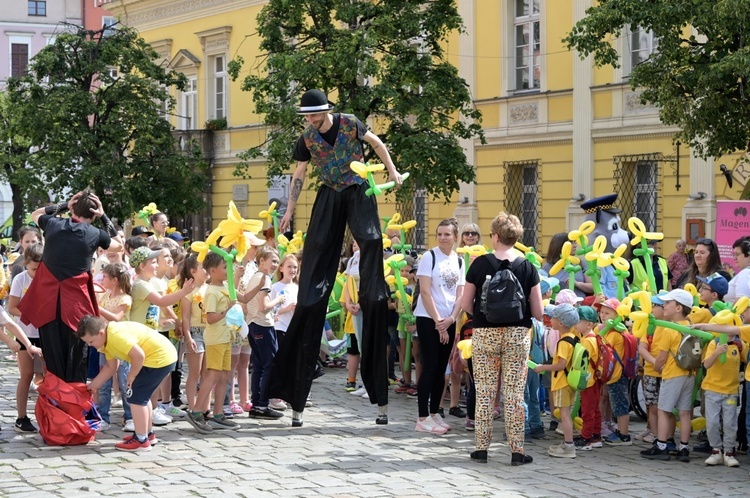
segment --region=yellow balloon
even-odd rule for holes
[[[706,427],[706,419],[703,417],[697,417],[691,421],[691,426],[693,431],[701,431],[705,429]]]
[[[467,360],[472,357],[472,343],[471,339],[468,339],[460,341],[455,345],[460,352],[463,359]]]
[[[583,425],[583,421],[581,417],[575,417],[573,421],[574,423],[574,428],[579,431],[582,429]]]

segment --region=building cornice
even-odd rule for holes
[[[140,30],[147,30],[172,25],[202,17],[210,16],[235,11],[239,9],[265,4],[269,0],[132,0],[114,0],[104,5],[112,14],[126,24]]]

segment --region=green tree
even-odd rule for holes
[[[480,124],[481,114],[473,105],[468,86],[445,57],[444,44],[449,33],[462,30],[462,21],[452,0],[386,0],[375,2],[367,0],[271,0],[262,10],[257,19],[262,56],[251,66],[241,88],[250,92],[257,112],[263,115],[269,131],[267,142],[240,155],[244,161],[267,154],[269,178],[283,173],[291,165],[292,149],[305,123],[294,113],[301,94],[309,88],[320,88],[336,100],[336,110],[353,114],[363,120],[374,116],[385,129],[378,134],[388,146],[398,170],[412,175],[407,185],[422,185],[431,195],[448,197],[459,188],[460,182],[474,182],[475,170],[467,161],[459,140],[478,137],[484,140]],[[236,79],[244,62],[239,56],[230,65],[230,73]],[[234,173],[238,176],[248,176],[248,162],[242,162]],[[372,151],[366,151],[366,160],[376,157]]]
[[[27,106],[21,125],[32,146],[37,149],[32,161],[47,189],[57,194],[90,186],[96,190],[111,217],[126,218],[150,202],[155,202],[159,209],[176,216],[188,214],[203,207],[202,194],[206,184],[205,164],[197,159],[194,144],[187,144],[185,153],[179,149],[171,132],[172,128],[165,115],[175,107],[169,91],[172,87],[182,89],[186,81],[185,76],[157,64],[158,54],[131,28],[120,26],[115,29],[92,31],[78,27],[58,35],[53,43],[38,53],[31,62],[28,76],[9,82],[8,90]]]
[[[739,150],[748,150],[750,143],[750,102],[747,85],[750,74],[750,50],[743,27],[750,22],[750,2],[727,0],[708,1],[688,0],[602,0],[587,10],[587,16],[577,23],[564,41],[582,57],[592,54],[596,66],[619,66],[619,55],[612,43],[614,38],[626,36],[628,26],[651,31],[658,40],[658,48],[647,60],[632,69],[630,83],[633,88],[642,88],[641,101],[658,106],[662,123],[681,128],[676,137],[687,143],[702,157],[716,157]]]
[[[32,156],[30,139],[25,134],[20,125],[23,114],[26,108],[23,102],[19,102],[15,93],[0,93],[0,148],[0,179],[9,183],[12,195],[13,209],[12,220],[14,237],[24,223],[26,207],[31,199],[42,198],[46,195],[43,190],[44,183],[38,174],[38,170],[32,167],[29,162]]]

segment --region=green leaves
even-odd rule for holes
[[[110,216],[125,219],[148,202],[154,202],[163,210],[177,216],[191,213],[202,207],[207,164],[189,143],[184,151],[178,150],[166,114],[174,108],[174,102],[168,90],[172,87],[182,89],[187,81],[184,75],[168,70],[156,62],[159,56],[133,29],[119,26],[103,37],[103,31],[78,30],[61,34],[32,60],[28,77],[9,82],[8,93],[20,116],[18,136],[26,136],[30,145],[37,150],[30,161],[38,182],[43,181],[47,190],[57,194],[90,186],[96,190]]]
[[[434,197],[448,197],[459,188],[460,182],[474,182],[475,168],[468,164],[458,139],[484,138],[480,124],[481,114],[475,109],[466,83],[444,57],[443,43],[449,33],[463,26],[452,0],[386,0],[377,2],[354,0],[333,0],[326,2],[314,0],[271,0],[258,15],[258,31],[261,37],[261,50],[267,51],[253,65],[242,83],[243,90],[250,92],[257,112],[262,114],[270,131],[265,143],[240,155],[243,160],[267,156],[269,177],[289,171],[292,148],[305,123],[295,112],[301,93],[310,88],[321,88],[336,104],[336,110],[353,114],[363,120],[373,117],[378,125],[375,130],[386,144],[399,171],[411,173],[410,183],[422,185]],[[235,80],[244,62],[239,57],[231,64],[230,73]],[[248,176],[248,163],[242,163],[234,173],[238,176]],[[366,150],[366,161],[375,158],[374,152]]]
[[[659,41],[658,50],[645,62],[632,69],[630,81],[632,87],[643,89],[642,100],[659,108],[661,120],[668,125],[677,125],[681,130],[676,136],[703,157],[715,157],[747,149],[750,141],[750,103],[746,86],[750,72],[750,53],[744,26],[750,26],[750,3],[731,0],[709,2],[694,0],[609,0],[587,10],[588,16],[577,23],[564,41],[583,57],[592,54],[597,65],[619,65],[619,55],[609,40],[621,36],[627,36],[629,26],[650,30]]]

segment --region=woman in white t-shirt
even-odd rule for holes
[[[465,281],[461,260],[453,249],[458,239],[458,222],[454,219],[440,221],[437,230],[437,246],[424,254],[419,264],[417,274],[419,281],[420,292],[414,313],[420,341],[422,368],[418,383],[418,407],[419,413],[415,431],[437,434],[445,434],[450,428],[438,413],[440,403],[444,387],[444,375],[454,340],[456,320],[461,310],[460,303]]]
[[[723,300],[729,303],[733,303],[743,296],[750,296],[750,237],[745,236],[735,241],[733,245],[733,255],[738,270],[734,277],[729,282],[729,289]]]

